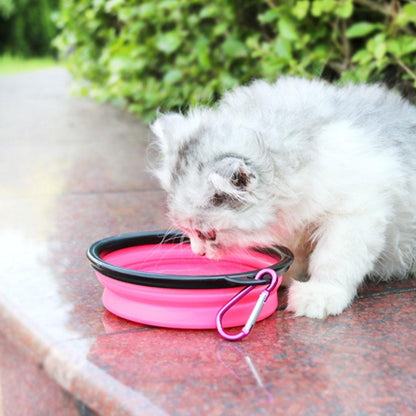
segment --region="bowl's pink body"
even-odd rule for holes
[[[108,310],[117,315],[129,320],[149,325],[178,328],[191,328],[195,329],[216,328],[216,315],[221,308],[245,286],[237,287],[205,289],[177,289],[145,286],[121,281],[108,277],[96,271],[99,281],[104,285],[103,304]],[[229,275],[264,268],[277,261],[266,254],[250,252],[230,255],[219,261],[215,261],[193,254],[188,244],[159,244],[153,245],[135,246],[113,251],[102,255],[103,260],[116,266],[153,273],[185,276],[194,275]],[[230,327],[244,325],[252,310],[260,293],[264,290],[265,286],[258,286],[227,312],[223,320],[223,327]],[[278,304],[277,289],[271,293],[257,320],[265,319],[276,310]]]
[[[176,328],[184,328],[201,329],[216,328],[216,315],[221,308],[242,289],[241,287],[218,289],[174,289],[142,286],[115,280],[97,273],[99,280],[105,287],[102,299],[105,307],[111,312],[125,319],[149,325]],[[223,321],[223,327],[230,327],[239,326],[245,324],[257,300],[259,294],[264,290],[264,286],[258,286],[225,314]],[[270,294],[257,320],[265,319],[277,309],[277,289]]]

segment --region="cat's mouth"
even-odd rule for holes
[[[206,248],[203,252],[199,253],[198,254],[206,257],[211,260],[219,260],[225,256],[226,255],[226,251],[219,249],[221,248],[215,247],[215,248],[211,246],[210,247],[206,247]]]
[[[189,237],[192,251],[196,254],[214,260],[218,260],[236,251],[247,249],[255,246],[258,247],[265,247],[269,246],[268,242],[263,241],[258,238],[254,239],[249,237],[248,233],[240,234],[236,234],[235,230],[231,231],[219,230],[213,228],[203,230],[194,228],[192,229],[184,230]]]
[[[215,229],[211,229],[206,231],[202,231],[198,229],[194,229],[190,236],[191,246],[194,253],[198,255],[205,256],[211,259],[217,259],[221,258],[223,254],[222,254],[220,249],[221,245],[216,242],[217,238],[217,233]]]
[[[247,232],[243,233],[238,233],[235,229],[231,230],[227,230],[211,228],[190,228],[180,227],[189,238],[192,251],[197,255],[204,256],[210,259],[218,260],[231,253],[237,251],[251,248],[252,247],[267,247],[274,243],[274,239],[270,238],[265,239],[263,232],[262,238],[251,235]]]

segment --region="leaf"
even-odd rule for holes
[[[368,81],[369,78],[372,72],[375,68],[375,64],[369,64],[371,65],[364,66],[360,66],[349,71],[344,72],[341,77],[341,81],[340,79],[341,84],[346,83],[355,82],[355,83]]]
[[[298,39],[298,34],[295,27],[292,22],[286,19],[281,18],[278,23],[278,27],[280,35],[285,39],[294,40]]]
[[[375,56],[377,60],[381,60],[384,56],[386,52],[386,47],[385,38],[384,34],[379,34],[373,39],[375,40],[374,55]]]
[[[109,64],[109,68],[112,73],[120,73],[125,70],[131,69],[133,63],[129,58],[122,56],[116,56],[110,60]]]
[[[404,35],[393,39],[388,39],[386,43],[387,45],[387,51],[398,57],[400,57],[416,51],[416,38],[409,36]]]
[[[192,14],[188,16],[186,21],[189,26],[193,27],[198,25],[200,21],[200,17],[199,16],[195,14]]]
[[[165,1],[161,1],[155,2],[160,9],[165,9],[170,11],[173,10],[177,9],[180,5],[180,0],[163,0]]]
[[[125,2],[122,0],[108,0],[105,4],[105,10],[106,12],[110,12],[116,10]]]
[[[13,0],[4,0],[0,1],[0,17],[1,17],[6,20],[10,18],[14,13],[16,9],[16,5],[14,3],[13,5]]]
[[[357,63],[361,63],[359,64],[364,65],[371,61],[373,58],[373,54],[371,54],[368,50],[364,49],[362,49],[358,51],[352,56],[352,62]]]
[[[159,36],[156,43],[157,49],[165,53],[166,54],[170,54],[177,50],[181,44],[182,43],[182,39],[180,35],[177,31],[170,31]]]
[[[383,34],[379,34],[371,38],[367,43],[367,50],[368,50],[373,53],[373,54],[376,59],[378,64],[380,64],[382,59],[385,55],[387,50],[387,45],[385,39],[385,35]]]
[[[228,25],[228,24],[224,22],[225,23],[220,23],[215,25],[213,29],[213,35],[216,36],[220,36],[224,34],[227,30],[229,26]]]
[[[212,64],[211,62],[210,55],[210,51],[209,47],[210,43],[208,39],[204,37],[201,37],[195,44],[196,54],[198,61],[199,66],[205,70],[210,68]]]
[[[258,15],[258,21],[263,24],[265,24],[273,22],[279,17],[279,9],[275,8],[271,8],[264,13]]]
[[[389,39],[386,43],[387,51],[398,57],[402,56],[402,51],[401,42],[397,39]]]
[[[221,73],[219,76],[220,84],[221,82],[221,87],[224,89],[230,89],[234,87],[238,84],[238,79],[237,79],[229,74],[227,73]]]
[[[241,41],[234,37],[228,37],[222,45],[222,49],[224,52],[228,57],[237,58],[241,58],[247,56],[247,49],[244,43],[241,42]]]
[[[338,2],[337,6],[335,9],[335,14],[340,17],[346,19],[350,18],[352,15],[354,8],[353,1],[351,0],[340,0],[342,1]]]
[[[320,17],[322,14],[330,12],[336,7],[336,1],[334,0],[316,0],[312,2],[312,8],[311,12],[314,17]]]
[[[210,4],[208,5],[203,7],[199,13],[199,16],[202,18],[210,18],[218,16],[221,12],[221,10],[218,5],[214,4]]]
[[[291,43],[290,41],[286,39],[279,38],[276,40],[275,47],[275,51],[277,55],[277,56],[290,60],[292,57],[292,52]]]
[[[292,9],[291,12],[296,18],[300,20],[304,19],[307,15],[309,10],[310,5],[310,1],[308,0],[298,0],[295,5]]]
[[[251,50],[254,50],[259,49],[259,37],[261,37],[257,34],[256,34],[246,38],[246,43],[247,47]]]
[[[151,2],[141,4],[138,8],[138,13],[137,13],[140,18],[145,19],[151,18],[155,13],[156,11],[156,6],[155,4]]]
[[[369,34],[373,32],[380,27],[380,25],[375,23],[363,22],[359,22],[354,24],[347,29],[346,34],[348,38],[355,38],[364,37]]]
[[[163,81],[169,84],[174,84],[179,81],[183,78],[182,73],[182,71],[177,69],[172,69],[166,73],[163,78]]]
[[[416,51],[416,38],[409,36],[408,35],[404,41],[403,39],[401,43],[402,49],[402,55],[405,55]]]
[[[402,9],[402,11],[406,17],[410,20],[414,22],[416,22],[416,4],[414,3],[409,3],[405,5],[404,5]]]

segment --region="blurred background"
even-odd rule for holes
[[[382,82],[398,90],[411,101],[416,101],[416,1],[382,0],[290,0],[286,1],[270,0],[162,0],[156,1],[134,0],[0,0],[0,74],[53,65],[58,61],[69,69],[75,82],[75,91],[101,101],[111,102],[139,115],[144,122],[154,118],[156,109],[185,111],[188,105],[212,103],[226,90],[257,78],[272,80],[283,74],[293,74],[306,77],[321,77],[332,82]]]

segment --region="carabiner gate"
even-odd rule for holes
[[[221,336],[226,339],[232,341],[240,340],[250,333],[261,311],[271,292],[275,289],[280,286],[282,280],[282,276],[277,276],[276,272],[272,269],[266,268],[257,273],[254,279],[257,280],[261,279],[265,274],[269,274],[271,278],[269,285],[261,292],[257,301],[246,323],[240,332],[236,334],[229,334],[225,332],[222,326],[222,321],[223,317],[228,310],[251,291],[256,287],[254,286],[249,286],[240,291],[240,292],[225,305],[219,311],[216,318],[216,323],[217,329]]]

